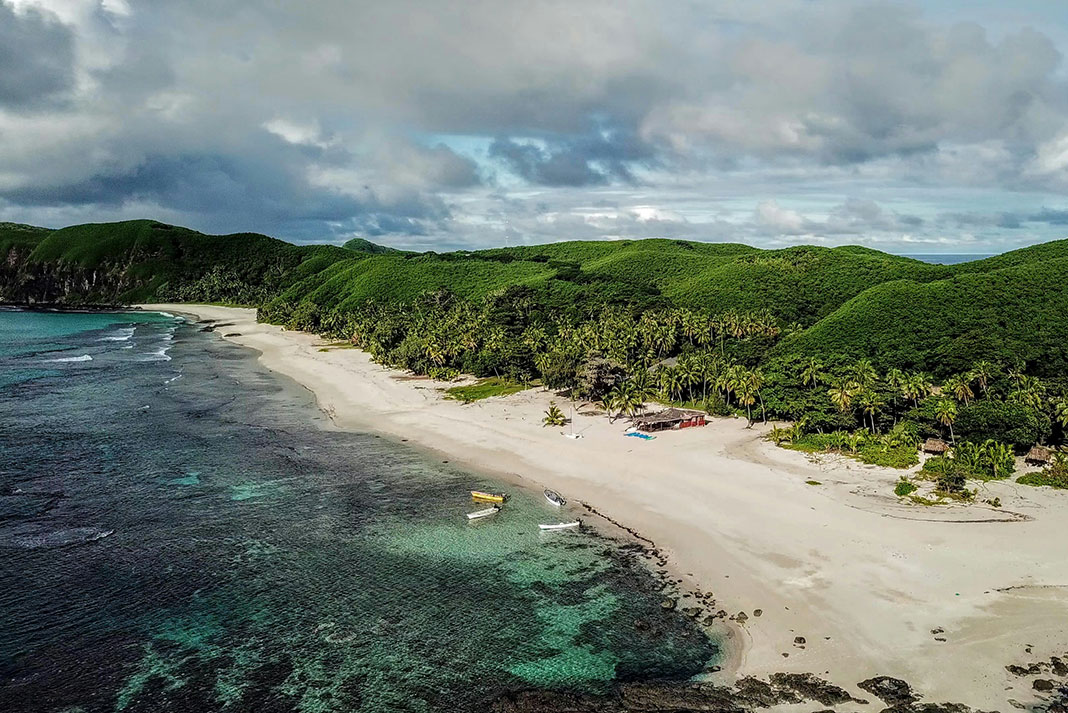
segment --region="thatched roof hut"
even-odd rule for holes
[[[702,426],[706,424],[706,414],[702,411],[676,408],[672,407],[653,414],[638,416],[632,419],[634,426],[640,431],[654,431],[684,428],[695,426]]]
[[[1052,449],[1038,445],[1034,445],[1025,456],[1025,462],[1034,465],[1045,465],[1051,462],[1053,453]]]
[[[926,453],[940,455],[945,454],[949,449],[949,445],[944,440],[935,438],[929,438],[923,443],[922,450]]]

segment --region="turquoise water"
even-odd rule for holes
[[[621,680],[686,679],[717,660],[716,647],[683,615],[661,611],[657,584],[626,547],[588,531],[541,533],[536,524],[566,517],[536,494],[486,480],[375,436],[332,431],[306,391],[259,368],[250,353],[161,315],[53,314],[0,312],[0,600],[0,711],[475,711],[507,690],[532,687],[597,691]],[[507,489],[512,497],[499,516],[469,524],[471,489]]]

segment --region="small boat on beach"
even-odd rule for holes
[[[567,501],[564,498],[554,491],[546,488],[543,492],[546,499],[550,504],[557,506],[565,506]]]
[[[481,501],[503,503],[507,497],[503,494],[497,494],[474,490],[470,491],[472,499]]]
[[[559,530],[577,527],[581,524],[578,520],[568,523],[546,524],[539,524],[539,529],[544,531]]]
[[[467,514],[467,518],[470,520],[475,520],[491,516],[496,514],[502,509],[498,506],[494,506],[486,509],[473,512]]]

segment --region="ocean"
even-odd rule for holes
[[[259,367],[253,353],[160,314],[45,313],[5,310],[0,319],[0,710],[25,712],[168,711],[480,711],[504,691],[528,688],[600,692],[618,681],[688,679],[718,661],[717,647],[686,615],[662,610],[660,585],[629,545],[585,530],[542,534],[536,525],[562,517],[539,494],[483,478],[381,437],[333,430],[308,391]],[[508,490],[511,500],[492,521],[468,523],[469,489]]]
[[[901,256],[933,264],[950,265],[980,260],[993,256],[993,254],[904,254]]]

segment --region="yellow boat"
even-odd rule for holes
[[[475,500],[502,503],[505,501],[505,495],[501,494],[496,494],[473,490],[471,492],[471,497]]]

